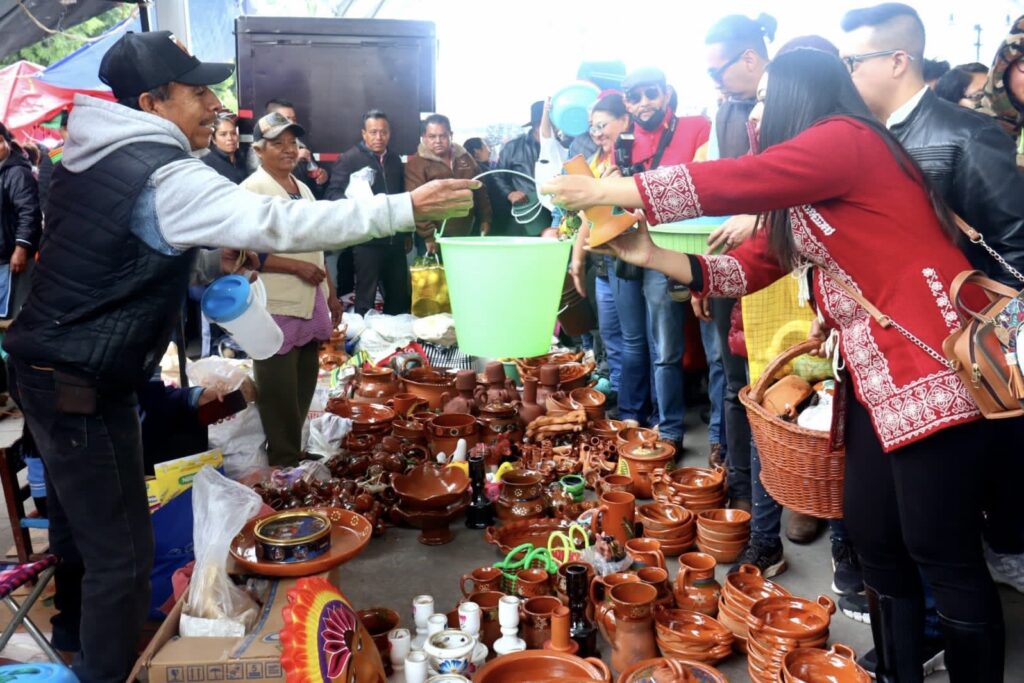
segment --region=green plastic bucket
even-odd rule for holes
[[[442,237],[437,239],[443,259],[459,347],[464,353],[490,358],[531,357],[549,353],[572,242],[541,238],[489,237]]]
[[[708,248],[707,239],[711,232],[722,225],[729,217],[701,217],[684,221],[664,224],[649,227],[649,232],[654,243],[663,248],[679,252],[693,254],[705,254]]]

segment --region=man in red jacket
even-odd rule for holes
[[[627,107],[633,123],[631,152],[624,172],[629,174],[693,161],[698,149],[708,141],[711,122],[703,116],[677,117],[675,113],[677,98],[674,91],[667,83],[663,72],[653,67],[632,72],[622,83]],[[685,409],[682,362],[684,346],[684,306],[670,297],[668,278],[655,270],[644,270],[640,278],[651,337],[648,341],[650,351],[657,412],[652,419],[656,420],[662,437],[682,447]],[[636,319],[622,324],[643,325],[644,310],[637,310]],[[620,138],[628,147],[629,135]]]

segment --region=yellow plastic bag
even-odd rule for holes
[[[430,254],[420,259],[410,268],[411,280],[411,313],[418,317],[424,317],[441,313],[451,312],[449,294],[444,269],[435,254]]]

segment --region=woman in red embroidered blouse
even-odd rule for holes
[[[827,325],[840,331],[840,346],[855,394],[846,419],[846,523],[863,566],[878,657],[878,680],[920,681],[921,592],[918,566],[932,585],[943,625],[951,680],[1002,681],[1003,627],[1000,602],[981,553],[983,469],[969,454],[1007,446],[997,442],[965,387],[936,350],[960,321],[946,293],[955,275],[972,267],[954,242],[948,212],[933,200],[919,169],[882,127],[871,120],[844,67],[835,57],[813,50],[797,50],[772,62],[761,132],[760,155],[666,168],[623,179],[593,180],[577,176],[559,178],[546,188],[559,204],[575,210],[603,204],[640,208],[651,223],[676,221],[703,215],[766,213],[757,235],[727,255],[689,258],[654,247],[644,227],[609,244],[620,259],[657,270],[690,286],[697,295],[737,297],[762,289],[797,267],[814,266],[814,298]],[[918,345],[893,328],[883,329],[823,271],[843,280],[920,340]],[[1020,419],[1011,427],[1024,437]]]

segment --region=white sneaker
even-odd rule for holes
[[[994,552],[986,543],[984,551],[986,562],[994,581],[1011,587],[1024,594],[1024,554],[1001,554]]]

